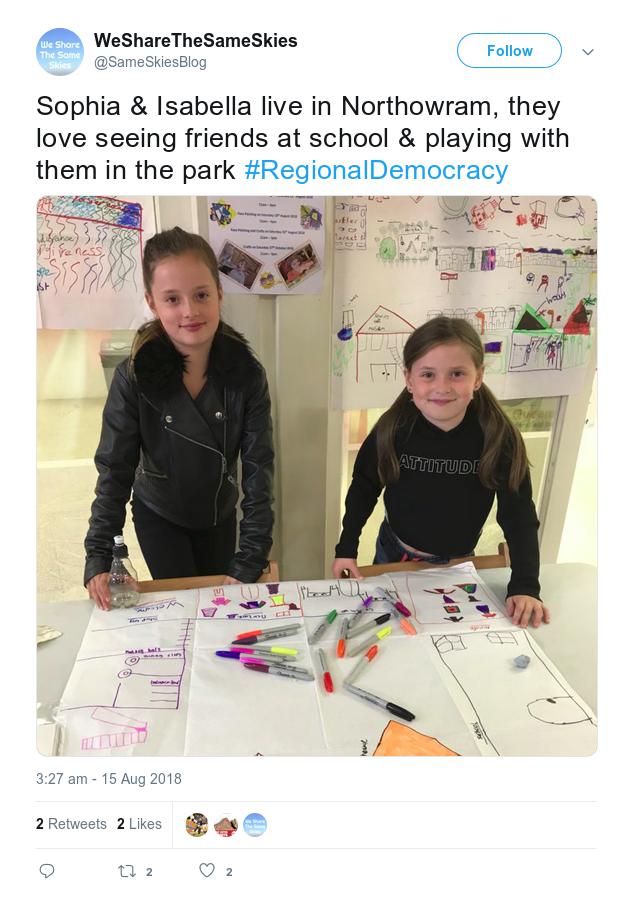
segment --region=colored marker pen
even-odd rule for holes
[[[244,665],[251,664],[266,664],[272,666],[278,666],[290,672],[303,675],[309,678],[313,677],[312,672],[304,668],[286,664],[270,664],[266,658],[245,657],[241,660]]]
[[[254,671],[276,675],[299,680],[311,681],[315,679],[311,672],[301,673],[296,672],[294,668],[278,665],[269,665],[254,663],[249,663],[243,662],[244,668]]]
[[[296,625],[272,630],[258,630],[240,634],[234,641],[229,644],[234,645],[244,645],[255,644],[260,641],[270,640],[296,634],[300,631],[300,626]]]
[[[348,684],[344,687],[351,693],[365,700],[386,710],[395,716],[403,719],[407,721],[411,721],[415,720],[415,715],[402,707],[393,703],[387,701],[358,687]]]
[[[288,662],[286,657],[271,654],[268,652],[259,652],[255,649],[246,649],[238,650],[232,649],[230,650],[218,650],[214,652],[218,657],[242,660],[252,656],[264,658],[267,663],[277,663],[282,664]]]
[[[391,611],[391,613],[398,622],[401,628],[407,635],[416,635],[417,631],[408,619],[400,613],[398,609],[390,602],[386,602],[386,606],[388,606]]]
[[[344,685],[352,684],[359,675],[376,656],[378,652],[378,646],[374,643],[359,661],[350,673],[344,680]]]
[[[397,611],[405,617],[411,617],[411,611],[398,599],[390,592],[382,587],[378,587],[376,590],[380,597],[385,597],[394,606]]]
[[[369,596],[364,599],[356,608],[349,620],[348,629],[350,630],[363,613],[370,609],[373,602],[373,596]]]
[[[329,670],[326,657],[323,650],[319,647],[318,652],[324,687],[327,693],[332,693],[334,690],[333,681]]]
[[[374,628],[390,620],[392,614],[388,613],[384,613],[362,625],[356,627],[348,632],[347,638],[352,638],[364,632]]]
[[[254,648],[250,647],[244,647],[232,644],[230,650],[248,653],[246,652],[259,654],[258,653],[262,652],[275,655],[290,660],[295,660],[300,653],[299,649],[272,646],[258,645]]]
[[[353,657],[362,653],[368,649],[374,644],[388,637],[391,633],[391,626],[387,626],[373,634],[363,643],[351,650],[347,651],[347,657]]]
[[[338,638],[337,647],[337,658],[343,658],[345,653],[346,641],[349,623],[349,619],[344,617],[341,622]]]
[[[317,626],[309,639],[309,643],[313,643],[319,640],[327,628],[337,617],[337,611],[334,609],[327,614],[327,615]]]

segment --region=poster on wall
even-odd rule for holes
[[[37,275],[38,327],[58,329],[134,329],[150,318],[151,314],[144,300],[141,259],[143,244],[155,231],[155,221],[153,197],[127,199],[98,196],[50,196],[40,198],[37,207]]]
[[[595,200],[584,196],[505,196],[487,197],[443,196],[342,197],[335,200],[335,260],[332,351],[332,403],[338,409],[382,408],[390,405],[404,385],[402,348],[412,331],[437,315],[466,319],[477,331],[485,350],[485,381],[501,399],[568,395],[580,389],[592,347],[596,311],[597,213]]]
[[[316,294],[321,291],[324,263],[324,199],[312,196],[281,197],[259,196],[237,197],[209,198],[209,239],[217,257],[225,293],[274,295]]]

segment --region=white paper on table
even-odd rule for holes
[[[284,624],[296,617],[302,618],[303,611],[296,583],[251,583],[247,585],[229,585],[221,587],[199,589],[197,612],[196,646],[204,648],[215,643],[216,636],[212,627],[216,622],[228,623],[230,628],[226,635],[226,645],[240,634],[258,630],[268,630]],[[281,640],[273,644],[283,644]]]
[[[155,754],[179,754],[183,751],[197,600],[196,590],[168,595],[142,595],[136,607],[105,612],[94,608],[78,656],[59,705],[58,718],[62,728],[62,754],[104,755]]]
[[[349,692],[342,684],[362,656],[336,659],[334,642],[325,646],[334,688],[334,693],[326,693],[321,682],[317,682],[319,700],[328,748],[332,753],[347,755],[373,755],[391,721],[395,721],[413,731],[425,743],[435,740],[455,754],[479,755],[467,726],[435,667],[429,650],[431,643],[428,637],[403,635],[386,639],[378,645],[378,653],[359,675],[354,685],[405,708],[415,715],[415,720],[407,722]]]
[[[433,661],[445,685],[469,727],[481,753],[489,755],[589,755],[595,751],[597,744],[596,720],[594,714],[570,686],[525,630],[513,628],[480,634],[467,633],[431,636]],[[532,660],[524,670],[514,665],[514,657],[525,654]]]
[[[232,620],[215,618],[200,625],[195,647],[188,714],[185,754],[228,755],[304,755],[327,754],[318,709],[315,681],[305,681],[248,670],[237,660],[217,656],[216,651],[227,649],[235,640],[235,628],[244,629],[241,623],[236,628]],[[278,628],[298,624],[299,630],[297,634],[260,644],[297,648],[302,655],[290,664],[313,671],[301,615],[277,623]]]
[[[402,601],[411,611],[421,633],[432,633],[439,631],[444,633],[481,632],[512,628],[513,624],[506,615],[504,606],[482,580],[470,561],[450,567],[422,570],[406,573],[393,573],[388,577],[394,584]]]
[[[146,595],[135,609],[104,612],[94,609],[59,708],[62,754],[392,754],[588,754],[596,745],[595,718],[525,631],[516,629],[500,612],[498,603],[469,563],[451,568],[354,580],[259,584]],[[384,710],[355,697],[343,689],[343,681],[358,659],[335,657],[340,621],[370,595],[375,599],[370,613],[363,615],[358,626],[386,610],[378,586],[394,591],[411,610],[418,635],[406,636],[393,618],[391,637],[379,643],[379,653],[355,684],[414,713],[416,719],[408,725]],[[240,633],[294,624],[299,627],[297,634],[271,641],[275,646],[296,648],[300,653],[294,665],[310,668],[317,679],[307,682],[247,670],[237,661],[218,657],[215,650],[228,647]],[[452,600],[461,600],[462,622],[439,622],[447,589]],[[333,694],[324,692],[317,656],[319,646],[325,650],[335,686]],[[307,636],[332,608],[340,614],[315,645],[309,645]],[[496,608],[497,616],[478,623],[470,594]],[[524,671],[514,666],[514,656],[527,652],[532,662]],[[348,641],[348,649],[366,641],[375,628]]]

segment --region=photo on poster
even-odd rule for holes
[[[321,265],[314,247],[310,242],[294,250],[287,256],[279,261],[277,266],[287,288],[292,289],[305,280],[314,274],[320,269]]]
[[[262,266],[262,262],[255,258],[249,253],[230,242],[226,240],[218,256],[218,263],[220,272],[236,283],[250,291]]]

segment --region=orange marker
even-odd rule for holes
[[[403,632],[405,632],[409,635],[418,635],[418,631],[414,625],[405,617],[401,613],[393,599],[393,595],[388,594],[384,604],[389,610],[392,616],[397,619]]]
[[[344,680],[344,685],[351,684],[363,670],[375,657],[378,652],[378,646],[373,644],[346,678]]]
[[[400,626],[406,634],[412,635],[416,635],[417,631],[413,625],[400,610],[398,605],[402,608],[409,614],[408,609],[400,602],[396,601],[393,595],[386,590],[379,587],[376,592],[382,594],[385,599],[384,603],[388,608],[393,616],[398,620]]]
[[[404,617],[400,616],[399,621],[400,625],[404,632],[410,635],[416,635],[417,631],[411,622]]]
[[[349,624],[349,618],[343,618],[340,627],[337,646],[337,658],[344,658],[346,647],[346,640]]]

